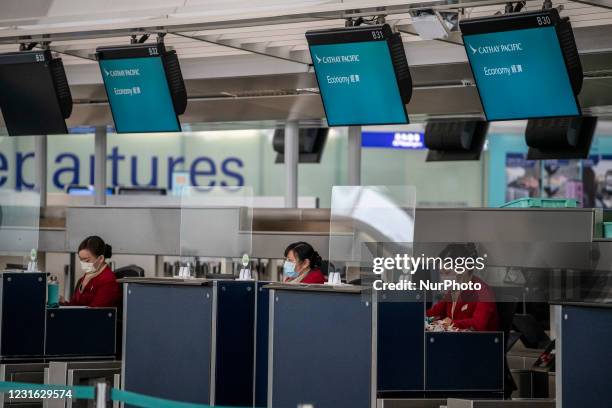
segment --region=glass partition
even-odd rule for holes
[[[7,189],[0,189],[0,256],[7,257],[15,257],[12,263],[21,264],[30,270],[37,270],[36,262],[39,239],[40,197],[40,193],[33,191],[19,191]]]
[[[416,195],[415,188],[411,186],[334,186],[332,192],[330,223],[330,236],[329,249],[330,271],[344,276],[347,282],[360,283],[365,286],[365,282],[378,279],[377,274],[373,269],[374,259],[393,253],[412,254],[415,222],[415,213]],[[393,280],[408,271],[389,270],[380,274],[383,280]]]
[[[330,223],[329,260],[330,283],[338,283],[337,274],[343,276],[346,282],[358,284],[377,293],[380,301],[423,302],[450,304],[460,299],[478,302],[493,309],[495,303],[501,311],[527,304],[566,301],[586,301],[609,302],[612,298],[611,239],[596,239],[592,242],[541,242],[531,241],[517,242],[505,240],[482,242],[460,242],[450,239],[454,230],[465,228],[466,237],[475,224],[448,219],[449,240],[444,240],[444,233],[433,242],[415,241],[415,188],[407,186],[334,186],[332,193]],[[431,317],[436,318],[436,308],[427,312]],[[420,237],[427,236],[425,229],[420,231]]]
[[[252,246],[253,191],[251,187],[234,187],[221,186],[209,188],[186,187],[181,190],[180,267],[175,269],[175,275],[182,277],[210,277],[214,275],[232,275],[239,278],[250,279],[250,270]],[[216,267],[210,267],[214,263]]]

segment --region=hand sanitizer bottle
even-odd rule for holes
[[[248,267],[250,260],[248,254],[244,254],[241,261],[242,265],[242,270],[241,268],[239,278],[238,280],[252,280],[251,273],[250,269]]]
[[[33,248],[30,253],[30,260],[28,263],[27,272],[38,272],[37,259],[37,253],[36,249]]]

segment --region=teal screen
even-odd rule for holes
[[[408,120],[400,94],[388,46],[386,41],[372,41],[337,44],[315,45],[309,47],[326,113],[327,121],[330,126],[407,123]]]
[[[567,71],[555,28],[551,26],[464,36],[464,44],[472,69],[486,116],[489,121],[562,116],[575,116],[580,114]]]
[[[113,115],[116,131],[122,133],[155,132],[172,132],[181,130],[174,108],[162,62],[160,57],[145,57],[143,58],[109,59],[99,61],[102,75]]]

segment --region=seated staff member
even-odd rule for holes
[[[101,307],[120,307],[121,303],[121,288],[117,281],[114,273],[105,261],[112,257],[112,247],[108,245],[98,236],[89,236],[79,245],[78,252],[81,268],[85,273],[83,277],[78,281],[73,295],[69,302],[62,303],[63,305],[78,306]]]
[[[434,321],[445,326],[450,326],[460,329],[465,329],[477,331],[498,331],[499,327],[497,308],[493,291],[485,282],[473,275],[473,269],[467,269],[462,273],[444,269],[440,271],[440,281],[453,280],[462,283],[472,282],[481,284],[481,290],[450,291],[445,294],[442,300],[431,307],[426,313],[428,317],[433,317]],[[471,257],[475,259],[478,255],[475,246],[471,244],[449,244],[440,255],[442,259],[449,257],[454,259]]]
[[[284,251],[285,260],[283,267],[283,273],[284,275],[283,282],[290,283],[321,284],[325,283],[325,277],[320,269],[322,262],[322,258],[314,249],[311,245],[305,242],[297,242],[289,245]]]

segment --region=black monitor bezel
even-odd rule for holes
[[[54,59],[50,50],[34,50],[30,51],[23,51],[9,52],[0,54],[0,65],[35,64],[47,64],[46,70],[55,92],[55,98],[59,112],[61,116],[61,120],[64,125],[62,131],[50,133],[49,132],[41,133],[43,135],[57,135],[68,134],[68,128],[66,122],[66,118],[62,113],[62,109],[60,105],[60,99],[57,90],[57,86],[53,77],[50,64]],[[38,135],[40,134],[19,133],[11,133],[4,117],[6,129],[10,137],[31,136]]]
[[[389,42],[395,35],[388,24],[381,25],[372,25],[331,29],[309,31],[305,34],[311,59],[314,62],[314,57],[312,53],[311,46],[368,42],[377,42],[386,41],[391,59],[392,55]],[[405,122],[362,123],[330,123],[326,105],[323,96],[321,92],[321,88],[314,64],[312,66],[315,72],[315,76],[328,127],[365,126],[404,125],[410,123],[405,101],[402,93],[396,67],[391,60],[394,71],[395,81],[402,104],[403,110],[405,117]],[[379,39],[374,39],[372,31],[382,31],[383,36]]]
[[[488,116],[473,69],[470,54],[466,47],[465,40],[463,43],[468,60],[468,64],[471,72],[483,111],[486,120],[498,122],[520,120],[526,120],[540,118],[547,118],[578,117],[582,115],[582,110],[578,99],[578,95],[574,92],[570,72],[569,72],[567,59],[559,39],[557,25],[563,21],[556,9],[552,9],[529,12],[512,13],[503,15],[481,17],[460,21],[460,29],[463,37],[471,35],[485,34],[499,32],[514,31],[526,29],[555,27],[556,37],[560,47],[568,80],[574,99],[578,114],[572,115],[538,116],[539,115],[498,119],[498,118],[493,119]],[[551,25],[538,25],[538,17],[550,17],[551,21]]]
[[[93,196],[95,195],[95,191],[93,191],[93,186],[75,185],[68,185],[65,190],[66,194],[70,195],[79,196]],[[115,187],[111,186],[107,186],[105,190],[105,195],[109,196],[110,195],[114,195],[115,193]],[[72,194],[72,191],[88,191],[92,193],[90,194]]]
[[[131,187],[123,186],[119,186],[116,192],[117,195],[131,195],[135,196],[146,195],[165,196],[169,194],[167,188],[147,186],[129,186]],[[147,194],[151,192],[153,194]]]
[[[115,132],[119,134],[124,134],[171,133],[178,133],[182,132],[182,126],[175,108],[169,81],[165,70],[164,57],[167,52],[163,43],[158,43],[154,44],[138,44],[114,46],[97,47],[96,52],[96,56],[101,75],[102,75],[103,83],[109,106],[113,120]],[[164,71],[165,82],[169,92],[172,104],[172,108],[177,125],[178,130],[164,130],[142,131],[137,132],[129,131],[121,131],[118,126],[108,92],[100,63],[101,60],[128,59],[133,58],[160,58]]]
[[[574,147],[566,147],[558,149],[545,149],[528,146],[527,160],[553,160],[576,159],[587,159],[589,155],[592,142],[594,138],[598,120],[598,118],[593,116],[583,116],[579,118],[571,117],[573,121],[580,120],[579,144]]]
[[[0,54],[0,65],[24,64],[25,63],[41,63],[50,62],[53,58],[50,50],[38,50],[36,51],[25,51],[9,52]]]
[[[446,150],[440,150],[432,149],[426,146],[428,150],[425,162],[437,162],[460,161],[479,161],[482,155],[488,134],[489,127],[490,123],[488,121],[478,120],[474,120],[476,123],[476,127],[470,148],[466,150],[456,150],[452,151]],[[442,120],[439,122],[469,122],[470,120],[465,119],[457,121],[447,120]],[[427,134],[427,125],[426,127],[425,134]]]

